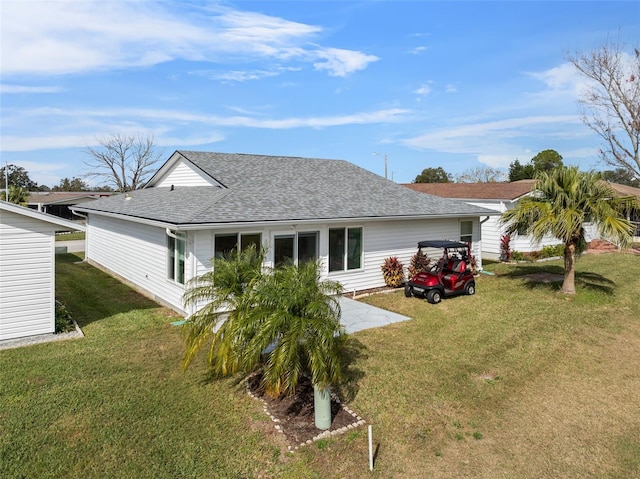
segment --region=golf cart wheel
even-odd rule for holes
[[[470,295],[474,295],[476,290],[475,288],[475,284],[473,283],[468,283],[465,287],[465,294]]]
[[[427,301],[432,304],[436,304],[440,302],[442,298],[440,291],[436,290],[430,290],[427,294]]]
[[[413,295],[413,289],[411,286],[407,285],[405,285],[404,292],[405,296],[408,297],[412,297]]]

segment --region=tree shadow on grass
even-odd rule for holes
[[[344,401],[348,402],[352,401],[356,397],[360,387],[360,382],[365,375],[364,371],[359,366],[360,362],[368,358],[367,349],[365,345],[357,339],[348,335],[344,346],[341,364],[343,372],[343,382],[336,388],[339,395]]]
[[[548,265],[531,265],[529,266],[518,266],[518,268],[504,275],[502,275],[513,279],[524,279],[524,286],[529,289],[547,289],[551,291],[561,291],[564,273],[564,269],[562,266]],[[614,294],[615,282],[597,273],[591,272],[576,272],[575,279],[576,288],[581,289],[588,289],[601,292],[608,295]]]
[[[616,283],[613,281],[599,274],[591,272],[578,272],[575,279],[577,288],[583,288],[601,292],[609,295],[613,295]]]
[[[56,255],[56,296],[68,309],[78,324],[82,328],[92,323],[117,314],[126,313],[131,311],[161,308],[159,304],[151,300],[139,293],[131,287],[88,263],[82,261],[84,257],[74,254]]]

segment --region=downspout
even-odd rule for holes
[[[85,233],[85,256],[82,262],[88,262],[87,247],[87,239],[86,230]],[[76,212],[75,210],[71,209],[71,212],[75,215],[85,219],[85,226],[86,227],[87,220],[87,216]]]

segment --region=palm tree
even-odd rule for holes
[[[257,254],[253,248],[214,261],[214,269],[194,280],[184,296],[186,304],[205,305],[185,322],[184,333],[187,347],[183,363],[184,368],[188,367],[198,350],[210,340],[208,362],[216,376],[225,376],[241,372],[247,375],[262,369],[262,385],[267,394],[277,396],[294,393],[301,378],[306,375],[311,379],[320,407],[316,401],[316,426],[322,429],[330,428],[330,385],[338,383],[342,377],[341,356],[346,334],[340,322],[341,309],[337,297],[343,290],[338,282],[320,280],[320,262],[305,262],[300,265],[288,264],[273,270],[269,274],[261,272],[264,252]]]
[[[253,328],[250,340],[246,343],[247,363],[255,367],[261,363],[263,386],[268,394],[275,396],[294,393],[301,377],[308,376],[314,387],[315,426],[320,429],[328,429],[331,424],[330,385],[339,383],[342,378],[342,353],[347,336],[340,322],[341,312],[337,297],[342,291],[342,287],[338,282],[320,280],[320,262],[306,262],[299,265],[288,264],[277,269],[270,275],[264,275],[252,293],[254,308],[249,316]]]
[[[507,234],[523,231],[537,241],[541,241],[544,237],[550,235],[562,241],[564,245],[564,279],[561,292],[575,295],[575,260],[577,254],[585,243],[583,223],[590,221],[597,225],[600,235],[615,242],[621,246],[627,246],[636,227],[622,215],[624,210],[637,204],[637,199],[631,196],[619,197],[607,182],[602,181],[598,173],[592,172],[580,172],[577,167],[561,167],[549,172],[542,172],[537,176],[532,195],[522,198],[514,209],[506,211],[501,218],[501,222],[507,225]]]
[[[29,193],[21,187],[10,185],[8,192],[4,191],[2,199],[11,203],[14,203],[22,206],[26,206],[29,197]]]
[[[196,278],[189,283],[183,298],[185,305],[202,306],[197,312],[190,316],[182,329],[186,344],[186,349],[182,367],[187,368],[198,351],[210,340],[208,361],[214,373],[220,377],[235,373],[244,367],[242,355],[243,350],[237,343],[244,337],[236,331],[248,322],[243,320],[252,307],[249,293],[262,275],[262,267],[264,256],[264,250],[257,251],[255,244],[241,251],[234,250],[220,258],[214,258],[212,270]]]
[[[301,376],[308,375],[315,386],[325,390],[331,383],[335,384],[341,380],[341,349],[346,336],[340,321],[341,310],[337,297],[342,291],[342,286],[337,281],[320,281],[320,263],[308,261],[298,265],[289,264],[274,270],[272,274],[264,276],[253,292],[254,306],[250,316],[256,331],[249,342],[249,348],[252,352],[255,365],[258,357],[266,351],[263,368],[263,384],[268,394],[276,396],[294,393]]]

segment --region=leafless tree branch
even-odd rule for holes
[[[583,122],[604,140],[604,145],[600,152],[601,159],[607,164],[616,167],[623,168],[640,181],[640,50],[636,47],[632,53],[627,52],[621,44],[609,43],[596,50],[586,53],[577,53],[567,57],[581,75],[591,81],[591,85],[583,94],[580,100]]]
[[[91,158],[84,163],[91,170],[84,177],[96,178],[113,187],[116,191],[123,192],[131,191],[142,187],[149,176],[155,170],[154,166],[161,158],[162,152],[156,150],[153,136],[126,136],[118,134],[97,138],[99,147],[87,147],[84,152]]]

